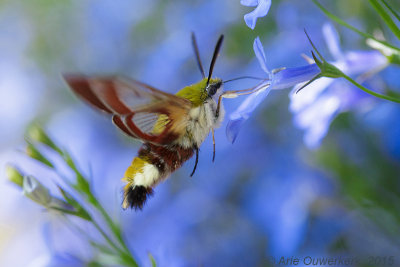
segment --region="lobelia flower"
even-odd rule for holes
[[[290,95],[290,104],[289,109],[294,115],[294,124],[299,128],[304,130],[304,143],[311,149],[318,147],[328,131],[331,123],[338,114],[353,109],[359,109],[368,107],[375,101],[374,97],[361,91],[356,87],[344,81],[330,78],[323,77],[308,85],[306,89],[300,93],[296,93],[299,87],[295,87]],[[371,74],[386,67],[388,63],[387,58],[379,52],[375,50],[365,51],[352,51],[345,53],[341,51],[339,43],[339,38],[335,30],[331,24],[325,24],[323,27],[323,34],[329,50],[335,60],[332,64],[337,67],[343,72],[350,76],[365,74]]]
[[[266,16],[270,8],[271,4],[271,0],[241,0],[240,3],[245,6],[257,6],[253,11],[243,16],[246,24],[249,28],[254,29],[258,18]]]
[[[291,113],[294,113],[294,122],[297,127],[305,130],[304,141],[309,148],[316,148],[328,131],[330,124],[337,114],[357,107],[368,107],[368,103],[375,101],[370,95],[365,93],[343,81],[323,77],[307,85],[307,90],[297,94],[299,86],[295,87],[290,96],[291,101],[290,106]],[[260,90],[251,95],[241,104],[237,110],[230,115],[226,133],[229,140],[233,143],[236,138],[241,126],[272,89],[281,89],[294,86],[312,79],[320,73],[321,69],[315,64],[311,64],[306,66],[295,68],[286,68],[274,70],[269,72],[265,62],[265,57],[261,43],[257,37],[254,43],[254,50],[257,58],[262,68],[269,76],[268,83],[265,82],[259,86]],[[341,70],[348,75],[371,74],[383,69],[388,63],[388,59],[379,52],[375,50],[367,51],[353,51],[346,53],[341,52],[339,44],[339,39],[334,29],[330,24],[323,25],[323,33],[331,53],[335,57],[336,61],[332,63],[331,67]],[[323,72],[320,76],[324,76]]]
[[[266,58],[263,47],[258,36],[254,41],[253,48],[261,67],[267,75],[269,77],[262,82],[255,88],[255,92],[248,96],[237,109],[229,117],[226,133],[229,141],[234,142],[242,125],[250,116],[255,109],[267,96],[271,90],[276,90],[283,89],[294,86],[300,83],[302,83],[311,79],[320,73],[319,67],[315,64],[310,64],[305,66],[293,68],[282,68],[269,71],[266,62]]]

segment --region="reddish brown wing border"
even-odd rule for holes
[[[89,82],[89,78],[87,76],[68,74],[64,74],[63,77],[64,79],[75,94],[95,107],[101,110],[111,114],[113,113],[110,109],[106,107],[96,94],[92,91],[91,86]]]
[[[156,89],[146,84],[130,79],[118,77],[100,77],[71,74],[62,75],[65,80],[74,93],[87,102],[96,108],[112,115],[112,120],[116,126],[120,128],[125,134],[138,139],[158,145],[165,145],[178,138],[191,107],[191,101]],[[143,132],[132,120],[135,114],[143,112],[167,115],[170,120],[161,134],[155,135]],[[148,103],[137,105],[126,103],[121,99],[121,95],[126,95],[130,98],[141,100]]]

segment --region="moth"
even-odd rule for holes
[[[196,83],[185,87],[179,91],[175,95],[161,91],[149,85],[135,80],[119,77],[103,77],[74,74],[68,74],[62,75],[69,86],[76,95],[97,109],[111,115],[113,123],[127,135],[143,142],[138,154],[127,169],[122,179],[126,184],[124,188],[122,208],[142,209],[148,197],[153,195],[153,188],[181,166],[195,154],[195,165],[191,177],[195,172],[198,163],[199,147],[211,131],[213,139],[213,162],[215,157],[215,145],[214,130],[220,126],[224,116],[222,98],[231,98],[251,92],[251,89],[223,92],[223,81],[219,78],[212,78],[213,69],[225,36],[220,36],[215,47],[209,70],[208,76],[205,75],[201,61],[195,36],[192,32],[192,42],[198,66],[202,75],[202,79]]]

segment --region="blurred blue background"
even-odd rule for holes
[[[216,162],[212,163],[212,142],[210,136],[202,145],[197,173],[189,178],[194,164],[193,158],[158,187],[142,212],[121,211],[121,177],[140,147],[140,142],[127,138],[112,125],[110,119],[96,112],[77,99],[66,86],[59,74],[66,72],[78,72],[88,74],[120,74],[142,81],[162,90],[174,92],[201,79],[191,46],[190,33],[195,31],[204,67],[208,69],[215,43],[220,34],[226,34],[223,48],[214,70],[214,75],[226,80],[242,75],[264,75],[253,54],[252,43],[258,34],[264,45],[270,68],[303,66],[307,63],[299,55],[309,52],[311,48],[303,32],[304,27],[324,54],[329,55],[322,36],[322,26],[328,19],[309,1],[273,0],[269,15],[258,20],[255,32],[246,27],[242,16],[253,9],[231,0],[209,1],[175,1],[149,0],[127,1],[95,0],[42,0],[18,1],[2,0],[0,4],[0,162],[1,166],[0,207],[0,266],[47,266],[54,250],[86,260],[92,256],[90,247],[80,233],[67,227],[63,220],[21,196],[20,191],[7,182],[3,171],[5,163],[16,162],[25,171],[33,174],[46,184],[53,173],[22,155],[24,132],[28,124],[34,120],[42,125],[61,146],[71,151],[83,171],[90,176],[96,194],[113,217],[119,217],[135,257],[145,266],[150,264],[147,255],[150,251],[160,266],[270,266],[270,257],[293,256],[301,257],[348,256],[365,259],[369,256],[396,256],[395,261],[400,265],[400,122],[400,105],[378,100],[369,111],[351,111],[340,114],[333,122],[327,135],[318,149],[310,150],[303,143],[303,132],[295,127],[288,109],[290,89],[272,92],[244,127],[233,146],[225,137],[226,121],[216,132]],[[383,25],[365,0],[339,0],[322,2],[329,10],[371,34]],[[336,27],[341,37],[342,51],[369,49],[361,38],[346,29]],[[399,69],[391,67],[378,75],[377,79],[394,91],[399,90]],[[243,89],[253,85],[252,80],[226,84],[226,89]],[[228,114],[240,104],[240,99],[227,99],[224,103]]]

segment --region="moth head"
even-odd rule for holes
[[[199,82],[185,87],[176,94],[179,96],[185,98],[191,101],[194,106],[198,106],[204,103],[208,99],[213,97],[221,93],[223,83],[221,79],[217,78],[211,78],[208,83],[208,78],[204,78]]]
[[[205,89],[207,94],[209,98],[211,98],[218,93],[219,93],[220,89],[222,89],[222,85],[223,83],[221,79],[217,78],[215,79],[210,79],[210,81],[208,85],[207,85]]]

